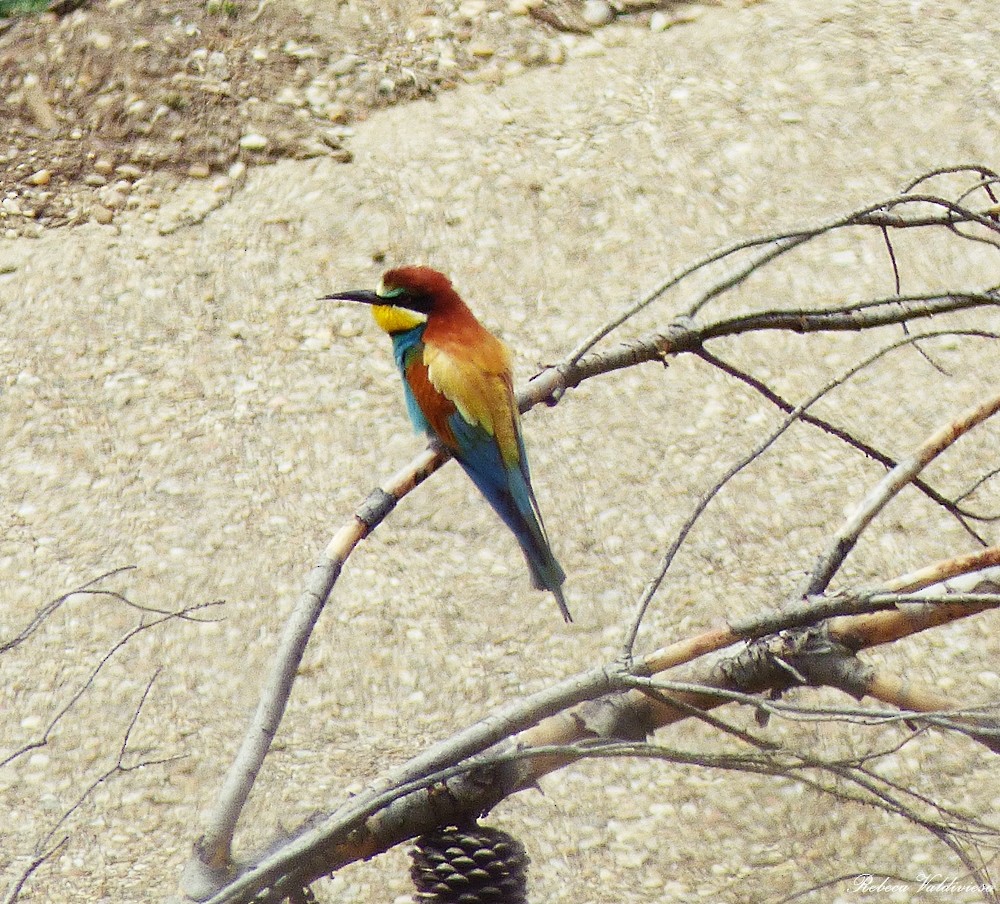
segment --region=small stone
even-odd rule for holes
[[[211,172],[210,168],[207,164],[201,163],[195,163],[188,167],[188,177],[202,179],[207,178]]]
[[[27,178],[29,184],[40,186],[47,185],[51,179],[51,171],[47,169],[40,169]]]
[[[305,102],[297,90],[290,86],[284,86],[275,97],[275,103],[285,106],[298,107],[303,107]]]
[[[112,210],[124,208],[127,199],[125,195],[117,191],[111,190],[102,195],[102,202],[104,206]]]
[[[378,93],[384,96],[388,96],[393,94],[395,90],[395,83],[391,78],[385,77],[379,81],[377,88]]]
[[[288,39],[282,48],[283,52],[292,57],[298,59],[313,59],[318,58],[322,55],[315,47],[308,45],[301,45],[293,39]]]
[[[251,58],[256,62],[265,62],[268,58],[268,52],[266,48],[258,46],[251,51]]]
[[[92,32],[88,37],[89,42],[97,49],[103,51],[109,50],[113,45],[114,41],[111,35],[101,32]]]
[[[238,161],[233,164],[230,167],[227,174],[230,179],[235,182],[243,179],[247,170],[246,164],[241,161]]]
[[[331,129],[320,132],[320,141],[327,147],[334,149],[340,149],[343,145],[343,135],[337,130]]]
[[[676,12],[669,14],[661,10],[653,12],[650,21],[650,28],[654,31],[662,31],[681,24],[689,24],[698,20],[701,14],[697,7],[691,7],[682,12]],[[642,3],[646,0],[626,0],[630,3]]]
[[[101,187],[107,184],[107,180],[106,177],[98,173],[88,173],[84,178],[85,184],[94,187]]]
[[[257,133],[247,133],[240,138],[239,145],[243,150],[258,151],[262,150],[267,147],[269,142],[267,137]]]
[[[113,220],[113,211],[108,208],[101,205],[98,205],[93,209],[92,214],[94,220],[101,225],[109,225]]]
[[[459,18],[465,21],[470,22],[483,14],[487,8],[487,3],[483,0],[465,0],[459,6],[457,12]]]
[[[143,171],[134,165],[128,164],[123,164],[116,167],[116,172],[125,179],[132,181],[139,179],[143,175]]]
[[[307,104],[315,110],[323,109],[330,101],[330,96],[326,86],[317,84],[310,84],[305,90],[305,100]]]
[[[353,54],[348,54],[330,64],[329,70],[332,75],[337,76],[345,75],[351,72],[359,64],[359,57]]]
[[[94,163],[93,167],[94,171],[102,175],[107,176],[111,174],[114,170],[114,166],[112,162],[106,158],[100,158]]]
[[[600,57],[606,53],[606,48],[601,42],[593,38],[585,38],[578,43],[572,50],[572,56],[579,59]]]
[[[483,58],[490,58],[495,52],[493,47],[484,41],[473,41],[469,46],[469,51],[474,57]]]
[[[212,76],[221,81],[228,79],[230,74],[227,59],[224,53],[220,51],[213,51],[208,55],[207,64],[207,69]]]
[[[324,114],[329,121],[337,123],[347,123],[349,120],[349,112],[346,106],[338,102],[334,102],[327,105],[324,110]]]
[[[615,18],[615,13],[610,4],[602,0],[586,0],[583,6],[582,17],[587,24],[596,27],[604,26],[612,22]]]

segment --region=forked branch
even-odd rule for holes
[[[184,891],[196,900],[239,901],[268,886],[276,894],[358,856],[367,856],[443,818],[438,797],[427,807],[432,790],[444,784],[457,813],[488,807],[493,795],[523,788],[563,761],[551,748],[597,737],[630,737],[594,731],[591,711],[582,721],[574,706],[594,706],[599,698],[616,701],[639,736],[663,723],[717,706],[720,698],[704,691],[684,700],[673,694],[668,701],[628,684],[759,635],[743,624],[686,640],[630,664],[627,659],[583,674],[506,708],[389,773],[373,789],[358,796],[271,857],[235,878],[231,847],[235,826],[281,720],[305,646],[350,553],[391,511],[397,501],[431,475],[447,459],[430,448],[371,495],[333,539],[311,573],[285,631],[254,716],[183,878]],[[750,312],[736,317],[704,318],[712,302],[771,263],[825,235],[842,230],[946,230],[962,241],[974,239],[1000,248],[1000,234],[993,191],[997,176],[985,167],[974,167],[976,187],[961,191],[958,200],[914,189],[936,175],[931,173],[900,194],[819,225],[736,243],[696,261],[611,319],[569,355],[531,380],[519,397],[522,412],[541,402],[555,404],[565,392],[598,375],[691,352],[713,363],[707,344],[772,330],[817,333],[871,330],[893,325],[912,327],[927,318],[1000,307],[1000,293],[995,283],[943,293],[898,294],[863,303]],[[808,625],[838,614],[849,621],[830,623],[853,643],[836,642],[849,658],[865,646],[866,631],[880,637],[902,630],[923,630],[918,619],[901,626],[883,598],[811,595],[761,619],[770,632]],[[595,346],[648,306],[688,284],[688,276],[719,266],[729,270],[680,308],[686,312],[658,332],[599,351]],[[823,590],[868,522],[863,519],[842,529],[831,552],[817,564],[810,585]],[[941,329],[908,336],[883,348],[878,354],[932,336],[951,335],[994,340],[999,337],[985,329]],[[915,460],[896,466],[888,479],[896,489],[914,479],[928,459],[919,451]],[[669,551],[661,574],[639,606],[624,648],[629,655],[642,618],[672,559]],[[471,794],[482,769],[497,769],[502,762],[504,773],[484,798]],[[923,490],[958,517],[957,502],[924,484]],[[803,416],[811,401],[791,407],[784,429]],[[951,619],[968,616],[974,606],[942,607]],[[743,691],[725,684],[705,674],[706,689]],[[600,718],[618,731],[622,723],[603,710]],[[523,754],[524,748],[544,745],[545,756]],[[996,410],[996,399],[984,404],[979,419]],[[933,439],[935,455],[953,440]],[[843,440],[848,434],[833,423],[829,433]],[[793,665],[781,680],[806,674]],[[707,495],[706,506],[722,486],[721,482]],[[882,507],[869,502],[872,517]],[[585,725],[585,737],[572,733]]]

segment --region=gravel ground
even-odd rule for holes
[[[93,2],[68,14],[0,20],[0,110],[5,122],[5,146],[0,146],[0,227],[7,238],[92,220],[107,226],[127,209],[151,214],[182,177],[208,180],[218,205],[238,186],[247,167],[283,159],[327,157],[349,163],[353,124],[380,108],[473,83],[496,85],[530,67],[561,64],[568,58],[593,53],[598,46],[588,35],[600,24],[614,19],[659,30],[696,18],[696,8],[684,6],[653,10],[654,0],[624,0],[614,9],[604,0],[514,0],[509,5],[481,0],[379,4],[339,3],[333,15],[326,4],[235,0],[139,2]]]
[[[993,2],[773,3],[705,8],[690,26],[660,32],[619,23],[593,32],[576,58],[354,117],[350,165],[327,156],[250,168],[232,192],[195,177],[154,184],[155,206],[125,204],[109,222],[40,230],[1,243],[0,564],[5,638],[27,623],[40,605],[114,567],[136,566],[104,583],[139,604],[165,610],[224,598],[223,621],[152,627],[118,650],[43,746],[0,769],[0,874],[5,882],[25,868],[39,839],[69,839],[25,886],[24,901],[148,902],[171,895],[202,816],[237,745],[282,623],[317,552],[375,482],[407,462],[421,444],[408,430],[389,348],[363,311],[315,301],[331,289],[372,285],[386,265],[421,260],[448,272],[482,317],[511,343],[522,380],[567,349],[667,273],[724,241],[830,216],[887,194],[927,167],[974,160],[994,166],[1000,115],[999,31]],[[532,591],[513,543],[453,465],[407,499],[351,559],[311,644],[293,699],[236,841],[243,851],[356,790],[382,769],[503,702],[615,655],[629,610],[695,499],[776,420],[773,413],[704,365],[683,360],[594,381],[525,420],[539,500],[566,572],[574,625],[563,626],[550,599]],[[532,900],[559,902],[770,902],[845,871],[963,877],[953,856],[927,833],[868,809],[837,805],[791,782],[645,762],[582,764],[501,805],[490,819],[520,837],[533,859]],[[883,472],[804,428],[728,489],[686,546],[640,640],[644,650],[773,602],[794,587],[848,507]],[[995,352],[983,345],[951,341],[920,354],[903,353],[836,395],[823,411],[899,455],[1000,379]],[[106,653],[142,616],[116,598],[76,594],[2,662],[0,732],[5,750],[36,739]],[[833,240],[716,303],[717,312],[871,297],[893,291],[880,237]],[[988,614],[868,657],[963,700],[996,699],[998,640]],[[928,734],[878,761],[881,772],[963,811],[996,822],[995,758],[964,740]],[[846,578],[873,582],[970,546],[963,534],[916,498],[902,497],[851,557]],[[730,344],[719,350],[797,399],[880,343],[874,338],[773,336]],[[1000,283],[996,255],[909,237],[896,245],[904,290]],[[762,731],[747,713],[725,713],[736,724],[827,757],[899,743],[909,732],[779,722]],[[321,901],[407,901],[406,852],[395,851],[316,886]],[[985,430],[933,473],[952,490],[995,463],[996,433]],[[978,901],[975,893],[883,889],[876,897],[841,883],[806,901]],[[114,766],[139,698],[157,674],[121,764],[168,760],[111,776],[60,822],[84,790]],[[725,747],[707,727],[686,726],[660,739],[687,751]],[[675,297],[630,324],[626,336],[662,322],[684,303]],[[328,38],[320,66],[346,47]],[[279,2],[261,13],[282,22]],[[996,316],[973,322],[1000,331]]]

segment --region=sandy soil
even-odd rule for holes
[[[246,722],[281,625],[316,554],[372,486],[421,448],[407,426],[389,349],[364,312],[315,300],[335,288],[373,285],[386,265],[421,260],[450,273],[484,321],[510,341],[522,380],[559,357],[608,317],[685,262],[726,241],[836,214],[894,191],[925,168],[974,161],[995,167],[1000,111],[999,29],[992,1],[774,3],[705,8],[696,23],[661,33],[613,24],[563,64],[381,110],[354,124],[350,165],[325,157],[251,169],[232,192],[196,178],[176,180],[153,207],[121,208],[110,223],[48,229],[0,243],[0,564],[3,640],[27,625],[39,606],[113,568],[135,566],[102,584],[159,610],[224,599],[221,622],[168,623],[141,633],[116,652],[43,746],[0,769],[0,874],[7,883],[28,865],[37,844],[69,839],[26,885],[23,901],[145,902],[169,896]],[[550,599],[531,590],[514,544],[454,465],[411,496],[352,558],[312,641],[293,700],[236,842],[243,851],[360,787],[380,770],[515,696],[614,656],[635,599],[696,498],[777,419],[761,402],[699,363],[683,360],[593,381],[525,421],[539,499],[565,569],[575,624],[563,626]],[[929,834],[867,808],[838,805],[791,782],[645,762],[582,764],[501,805],[489,820],[519,836],[533,858],[533,900],[587,902],[768,902],[845,872],[962,878],[961,864]],[[727,490],[695,533],[648,618],[643,650],[771,604],[793,589],[849,506],[883,471],[804,427]],[[115,643],[145,616],[116,598],[75,594],[25,642],[0,658],[0,734],[5,752],[37,738]],[[952,340],[932,348],[939,371],[916,352],[899,355],[831,398],[823,412],[899,456],[1000,378],[995,352],[986,344]],[[832,240],[715,303],[708,313],[867,298],[892,292],[892,276],[879,235]],[[1000,692],[996,619],[988,614],[868,658],[962,700],[995,700]],[[877,762],[884,775],[996,825],[995,758],[965,739],[926,734]],[[852,557],[844,580],[875,582],[972,546],[947,519],[909,495],[894,505]],[[717,349],[797,400],[888,338],[769,336],[728,343]],[[904,291],[1000,283],[997,255],[913,237],[897,244]],[[775,722],[764,731],[744,712],[725,713],[736,724],[826,757],[894,746],[909,732]],[[317,885],[320,901],[408,901],[407,856],[400,849]],[[987,430],[934,470],[935,481],[955,492],[996,462],[997,430]],[[110,777],[60,822],[88,786],[113,767],[136,706],[152,675],[157,674],[122,764],[167,760]],[[685,750],[732,749],[707,728],[686,726],[659,739]],[[911,886],[879,892],[878,901],[979,901],[974,891],[920,892]],[[668,298],[616,336],[619,340],[669,320],[690,296]],[[803,900],[868,901],[846,881]],[[997,316],[952,321],[1000,330]],[[988,484],[977,502],[998,502]]]

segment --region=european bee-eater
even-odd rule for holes
[[[516,537],[524,553],[535,587],[553,592],[565,621],[572,620],[561,589],[566,575],[552,553],[532,486],[513,388],[510,354],[505,345],[480,324],[444,275],[427,267],[405,266],[386,272],[375,291],[355,290],[330,295],[325,298],[371,304],[376,323],[392,338],[395,359],[402,376],[408,413],[415,429],[440,442],[455,458]]]

